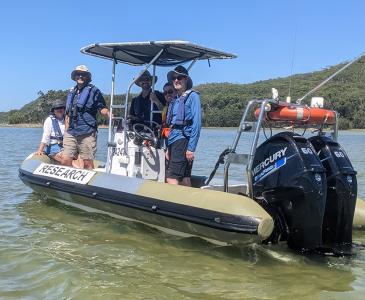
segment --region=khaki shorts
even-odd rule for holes
[[[65,132],[63,142],[63,155],[72,158],[76,159],[78,154],[81,159],[90,160],[95,159],[97,139],[97,133],[95,132],[83,135],[77,136],[73,136]]]

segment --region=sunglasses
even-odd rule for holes
[[[87,77],[87,74],[83,73],[76,73],[75,75],[76,79],[78,77],[83,77],[83,78]]]
[[[172,76],[172,81],[178,80],[179,81],[183,79],[184,78],[185,78],[187,77],[183,75],[180,75],[176,76]]]
[[[164,95],[172,95],[174,92],[174,90],[170,89],[171,90],[164,91]]]

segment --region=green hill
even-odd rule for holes
[[[240,120],[243,109],[248,101],[252,99],[271,98],[271,87],[278,89],[280,97],[284,100],[287,95],[291,80],[291,92],[292,102],[301,97],[310,90],[345,64],[340,64],[320,71],[310,73],[293,75],[292,77],[279,78],[255,82],[250,84],[213,83],[203,84],[194,87],[201,93],[202,105],[204,114],[204,126],[237,126]],[[303,102],[304,103],[309,103],[311,96],[321,96],[325,98],[325,106],[340,112],[340,127],[344,129],[351,128],[365,128],[365,58],[362,58],[348,68]],[[48,114],[50,106],[53,100],[57,98],[65,99],[67,92],[62,90],[56,91],[52,90],[45,93],[39,92],[39,97],[20,109],[0,113],[0,123],[16,124],[23,123],[42,123],[45,118]],[[106,100],[109,104],[110,96],[105,95]],[[100,123],[106,123],[106,119],[100,119]]]

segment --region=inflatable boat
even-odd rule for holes
[[[65,204],[89,211],[95,211],[115,217],[144,223],[170,233],[187,236],[198,236],[218,244],[272,243],[287,242],[290,248],[301,251],[316,251],[338,255],[351,253],[353,227],[365,227],[365,202],[357,198],[357,188],[356,173],[344,149],[337,143],[338,129],[338,118],[336,112],[316,107],[312,116],[310,106],[282,102],[277,99],[252,100],[248,102],[231,146],[222,152],[210,176],[192,176],[192,187],[176,186],[165,183],[165,155],[161,135],[161,128],[138,123],[128,116],[128,103],[131,88],[145,70],[152,67],[154,76],[157,66],[171,67],[183,63],[189,63],[188,70],[199,60],[232,59],[235,55],[183,41],[163,41],[159,42],[115,43],[92,44],[81,49],[82,53],[113,61],[110,111],[114,114],[109,123],[106,163],[96,161],[94,170],[79,169],[58,165],[48,157],[30,154],[19,167],[19,178],[37,193]],[[114,94],[116,63],[144,66],[128,87],[124,103],[117,103]],[[241,164],[246,166],[247,183],[230,184],[229,169],[232,164]],[[316,128],[316,134],[308,136],[282,130],[289,124],[294,129]],[[224,170],[222,185],[210,184],[215,172],[222,163]],[[259,138],[265,128],[283,129],[259,144]],[[251,137],[243,140],[251,146],[249,153],[237,153],[237,147],[243,136]],[[155,112],[151,106],[151,121]]]

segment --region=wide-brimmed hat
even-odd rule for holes
[[[56,109],[61,108],[65,108],[66,106],[66,105],[65,101],[64,101],[60,99],[56,99],[52,104],[50,111],[52,112]]]
[[[181,65],[180,65],[175,68],[175,69],[168,72],[167,77],[168,82],[173,82],[173,75],[181,75],[187,77],[187,90],[191,89],[193,87],[193,83],[191,78],[188,73],[187,69]]]
[[[84,73],[87,74],[88,77],[91,81],[91,74],[88,69],[85,65],[79,65],[72,71],[71,75],[71,79],[75,81],[76,81],[76,77],[75,79],[76,74],[80,73]]]
[[[142,79],[147,78],[152,82],[153,81],[153,77],[154,77],[154,82],[156,83],[158,79],[158,77],[157,76],[152,76],[148,70],[146,70],[138,79],[135,83],[137,86],[141,87],[141,83]]]

